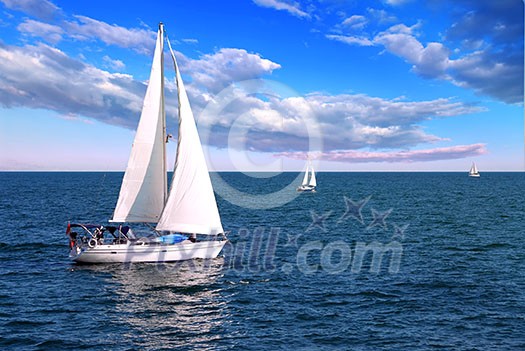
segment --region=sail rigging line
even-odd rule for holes
[[[162,235],[161,231],[157,230],[151,223],[146,222],[142,224],[146,225],[150,230],[152,230],[157,236],[161,236]]]

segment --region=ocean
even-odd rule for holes
[[[287,173],[265,178],[265,174],[220,173],[212,175],[222,220],[230,242],[218,259],[165,264],[76,265],[68,260],[67,221],[104,224],[112,216],[123,173],[81,172],[0,172],[0,350],[218,350],[437,350],[525,350],[525,173],[484,172],[479,179],[469,178],[466,173],[317,173],[318,192],[297,194],[301,174]]]

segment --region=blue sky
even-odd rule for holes
[[[125,169],[147,82],[158,21],[164,22],[183,74],[190,99],[206,148],[210,167],[215,170],[303,169],[306,154],[317,160],[319,170],[468,170],[472,161],[482,170],[524,170],[523,51],[524,31],[523,22],[524,6],[521,0],[481,0],[287,1],[283,0],[209,1],[117,1],[0,0],[0,170],[121,170]],[[176,133],[176,104],[172,68],[167,67],[168,132]],[[170,165],[176,143],[169,144]]]

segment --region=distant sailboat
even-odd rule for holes
[[[472,177],[480,177],[480,176],[479,172],[475,163],[472,163],[472,165],[469,172],[469,176]]]
[[[168,39],[167,41],[174,65],[178,91],[179,111],[178,139],[176,160],[170,190],[167,189],[166,148],[167,141],[164,96],[164,27],[162,22],[159,26],[151,73],[142,110],[126,171],[124,175],[112,221],[117,223],[109,226],[77,224],[68,224],[66,232],[70,239],[70,258],[76,262],[97,263],[122,262],[162,262],[177,261],[198,258],[216,258],[227,241],[225,236],[211,182],[195,122],[188,98],[174,54]],[[122,223],[149,223],[153,231],[144,237],[137,237],[130,228]],[[207,235],[208,240],[196,240],[198,236]],[[81,234],[74,232],[77,227]]]
[[[297,189],[298,192],[314,192],[316,191],[316,187],[317,185],[315,172],[313,167],[310,161],[308,161],[304,177],[301,185]]]

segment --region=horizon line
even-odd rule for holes
[[[468,170],[317,170],[316,173],[394,173],[464,173],[468,173]],[[126,170],[0,170],[0,173],[19,172],[26,172],[28,173],[33,172],[52,173],[50,172],[71,173],[86,173],[90,172],[97,173],[124,173]],[[217,170],[209,171],[209,173],[221,173],[219,172],[229,173],[300,173],[304,172],[304,168],[300,170],[271,171],[243,170]],[[521,170],[486,170],[479,173],[514,172],[525,172],[525,168]],[[173,169],[167,172],[172,173]]]

